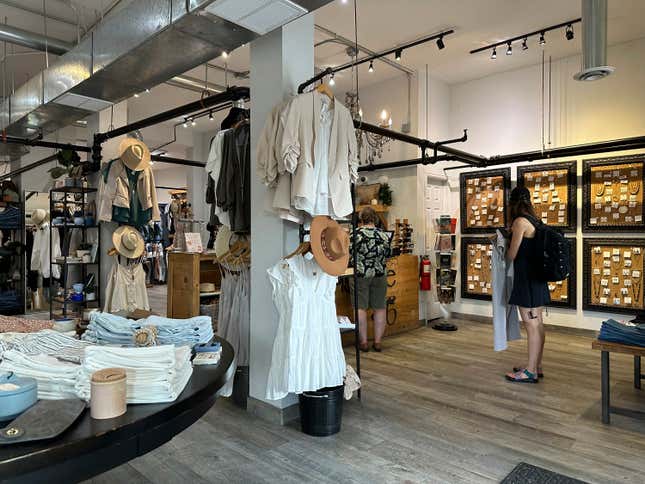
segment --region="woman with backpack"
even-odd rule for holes
[[[536,278],[535,263],[538,251],[535,238],[538,226],[541,222],[537,217],[531,202],[531,193],[527,188],[519,186],[512,190],[510,197],[509,212],[512,220],[511,233],[512,237],[507,254],[508,258],[514,261],[514,283],[509,303],[519,307],[520,315],[527,331],[528,347],[528,365],[514,368],[513,372],[506,374],[506,379],[513,382],[526,383],[538,383],[538,378],[542,377],[542,359],[545,340],[545,331],[543,321],[543,307],[551,302],[547,282]]]

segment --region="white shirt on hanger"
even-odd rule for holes
[[[59,280],[60,276],[60,268],[57,264],[52,265],[51,275],[50,272],[50,239],[52,244],[51,250],[51,254],[54,260],[61,255],[59,234],[57,228],[50,228],[49,222],[45,222],[37,228],[34,237],[31,261],[31,270],[40,272],[43,278],[48,278],[51,276]]]

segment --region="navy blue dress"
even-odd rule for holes
[[[535,308],[545,306],[551,302],[547,282],[536,280],[531,277],[531,259],[536,252],[535,238],[531,239],[524,237],[519,248],[518,253],[514,261],[514,274],[513,287],[509,303],[515,305],[526,308]]]

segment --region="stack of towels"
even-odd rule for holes
[[[135,321],[107,313],[97,312],[91,314],[90,322],[82,338],[86,341],[99,344],[116,344],[128,346],[135,346],[134,337],[137,330],[148,327],[154,327],[157,335],[157,344],[162,345],[188,346],[192,347],[196,345],[210,342],[213,338],[212,321],[209,316],[199,316],[188,319],[175,319],[153,316]]]
[[[620,322],[612,319],[608,319],[602,323],[598,339],[605,341],[618,343],[635,346],[645,346],[645,324],[639,324]]]
[[[134,348],[124,348],[101,346],[91,346],[86,348],[76,386],[76,390],[79,397],[86,400],[90,399],[90,382],[92,373],[103,368],[117,367],[125,369],[127,377],[127,403],[154,403],[174,401],[184,389],[192,373],[192,366],[190,361],[191,351],[187,346],[177,347],[169,345]]]

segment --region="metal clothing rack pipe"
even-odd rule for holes
[[[30,170],[38,167],[48,163],[52,161],[56,160],[57,156],[56,154],[49,156],[30,164],[5,174],[0,175],[0,180],[2,180],[14,177]]]
[[[187,160],[171,157],[159,155],[151,155],[151,160],[155,162],[165,163],[172,164],[197,167],[202,168],[206,166],[206,163],[192,160]]]
[[[80,152],[91,152],[91,148],[87,146],[73,145],[69,143],[61,143],[42,140],[41,136],[34,139],[14,137],[15,136],[0,136],[0,143],[21,144],[27,146],[29,146],[58,149],[71,149]]]

